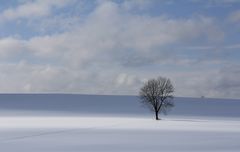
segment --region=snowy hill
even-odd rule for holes
[[[187,151],[185,152],[200,151],[204,151],[209,152],[213,151],[226,152],[230,151],[235,152],[239,151],[240,147],[239,143],[240,139],[240,100],[218,99],[177,98],[175,98],[175,107],[170,111],[168,116],[162,117],[161,121],[155,121],[152,114],[138,102],[138,97],[134,96],[109,96],[87,95],[49,94],[0,94],[0,142],[1,150],[5,152],[13,152],[17,151],[32,152],[50,152],[55,151],[59,152],[74,151],[105,152],[122,151],[131,152],[135,151],[150,152],[163,151],[168,152]]]
[[[138,102],[140,101],[137,96],[121,96],[99,95],[87,95],[65,94],[0,94],[0,115],[8,116],[21,115],[49,115],[53,116],[76,115],[116,115],[139,116],[150,116],[152,115],[150,111]],[[197,116],[224,117],[231,117],[240,118],[240,100],[224,99],[191,98],[176,97],[174,100],[175,106],[168,114],[168,116]]]

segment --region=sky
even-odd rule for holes
[[[159,76],[170,78],[175,88],[175,96],[193,97],[232,98],[240,99],[240,0],[111,0],[1,0],[0,11],[0,93],[71,93],[94,94],[129,95],[138,95],[139,90],[148,79],[155,78]]]

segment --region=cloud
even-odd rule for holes
[[[209,0],[210,2],[215,3],[224,3],[222,4],[226,3],[224,4],[229,3],[233,3],[231,4],[236,3],[240,3],[239,0]]]
[[[175,86],[177,86],[176,91],[179,96],[188,96],[199,97],[203,96],[213,98],[217,98],[215,97],[222,98],[239,98],[240,85],[240,81],[239,79],[240,73],[239,69],[240,65],[227,65],[227,66],[217,69],[208,70],[202,71],[197,70],[189,72],[175,73],[173,73],[169,74],[169,75],[174,82]]]
[[[0,39],[1,59],[19,57],[16,61],[8,63],[0,63],[0,92],[58,92],[112,94],[136,94],[143,81],[161,75],[169,77],[173,80],[177,88],[176,94],[187,96],[191,95],[198,96],[220,96],[221,89],[215,89],[218,91],[213,93],[214,88],[221,88],[216,81],[211,82],[211,80],[220,74],[217,68],[212,72],[204,67],[205,65],[199,62],[193,64],[196,59],[191,56],[194,54],[198,55],[205,49],[207,55],[212,54],[207,51],[213,47],[183,48],[180,46],[189,46],[189,44],[196,44],[200,46],[212,44],[218,45],[224,41],[224,33],[213,18],[204,16],[177,18],[173,18],[165,15],[153,16],[134,13],[130,10],[125,8],[122,3],[117,3],[110,1],[100,1],[93,10],[82,18],[78,16],[71,16],[70,20],[74,25],[67,29],[65,24],[60,24],[68,20],[68,16],[48,16],[51,12],[52,7],[62,7],[68,1],[27,1],[12,10],[12,15],[3,15],[6,19],[11,20],[19,18],[25,18],[40,17],[44,21],[54,18],[54,25],[40,25],[47,29],[56,26],[65,30],[55,33],[46,33],[25,39],[10,37]],[[40,6],[40,2],[42,9],[40,12],[46,9],[46,13],[32,12],[33,16],[27,13],[22,13],[22,7],[28,7],[28,5],[33,5]],[[179,71],[179,69],[190,68],[194,69],[193,72],[185,71]],[[133,7],[140,7],[141,4],[127,4]],[[211,58],[204,58],[205,62],[213,59]],[[227,87],[230,91],[233,88]],[[125,1],[129,3],[134,1]],[[201,70],[196,70],[200,67]],[[228,73],[235,73],[231,71]]]
[[[129,10],[137,9],[139,10],[143,10],[151,8],[151,6],[153,6],[156,1],[156,0],[147,1],[145,0],[125,0],[125,2],[124,0],[122,4],[121,4],[124,9]]]
[[[184,49],[195,50],[216,50],[223,49],[225,51],[229,49],[238,49],[240,48],[240,44],[236,43],[238,44],[221,45],[223,46],[215,45],[211,45],[197,46],[188,46],[184,47]]]
[[[213,92],[213,96],[216,96],[226,98],[226,97],[239,98],[240,86],[240,82],[239,78],[240,74],[240,69],[239,71],[240,66],[238,65],[230,65],[232,66],[227,66],[219,70],[218,75],[216,75],[214,84],[212,87]]]
[[[0,58],[4,59],[5,58],[11,57],[13,55],[19,55],[20,52],[23,51],[24,47],[25,47],[24,45],[24,41],[22,41],[12,37],[8,37],[6,38],[0,39]]]
[[[137,76],[126,74],[117,74],[116,71],[113,75],[107,71],[102,74],[98,72],[81,70],[76,71],[65,67],[60,67],[48,65],[42,65],[32,64],[25,61],[22,61],[16,64],[0,64],[0,91],[3,93],[59,93],[75,93],[98,94],[133,94],[136,90],[140,84]]]
[[[240,21],[240,10],[238,10],[233,12],[229,15],[228,19],[230,19],[228,20],[234,23],[239,23]]]
[[[146,63],[156,63],[159,59],[167,61],[178,52],[171,51],[167,48],[169,45],[182,44],[186,44],[192,41],[203,39],[210,41],[216,41],[217,36],[221,42],[222,36],[221,32],[210,18],[200,17],[193,19],[173,19],[163,16],[155,17],[134,15],[124,12],[118,4],[109,1],[102,3],[91,13],[89,15],[84,22],[79,23],[77,27],[59,34],[52,35],[38,36],[29,39],[26,45],[31,52],[42,58],[56,58],[65,63],[69,63],[73,66],[79,66],[89,64],[100,63],[102,64],[110,62],[124,66],[140,66]]]
[[[0,66],[1,76],[0,74],[1,80],[0,78],[1,86],[1,92],[56,92],[60,91],[61,88],[66,88],[69,82],[66,78],[66,74],[64,69],[54,68],[50,66],[32,65],[23,61],[17,64],[1,64]],[[62,83],[58,82],[62,81]]]
[[[240,44],[232,44],[234,45],[229,45],[224,48],[228,49],[240,49]]]
[[[204,0],[206,1],[198,0],[188,0],[191,2],[197,3],[201,3],[205,4],[206,7],[220,7],[218,6],[223,7],[230,7],[236,5],[238,5],[240,2],[239,0]]]
[[[141,80],[140,80],[135,76],[124,73],[122,73],[118,75],[116,79],[116,85],[119,86],[123,86],[121,85],[130,87],[132,86],[135,86],[140,83],[141,83]]]
[[[16,19],[36,18],[41,17],[47,16],[51,14],[51,12],[54,7],[59,8],[64,6],[69,1],[67,0],[60,0],[56,1],[46,0],[37,0],[35,1],[26,1],[15,8],[9,8],[1,12],[0,16],[1,22],[8,21],[12,21]]]
[[[239,65],[228,65],[220,69],[214,74],[210,77],[204,82],[206,87],[205,95],[212,97],[229,98],[239,98],[240,85],[239,76],[240,76]],[[208,86],[207,84],[208,82]]]

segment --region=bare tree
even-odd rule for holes
[[[148,80],[140,90],[139,94],[141,102],[146,105],[150,108],[150,110],[154,111],[156,120],[159,120],[159,112],[162,112],[166,114],[169,108],[173,107],[174,105],[172,101],[173,97],[174,88],[170,80],[170,79],[163,77],[159,77],[156,79],[152,79]]]

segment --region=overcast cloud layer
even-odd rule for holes
[[[165,76],[171,78],[175,86],[177,96],[186,96],[201,97],[199,96],[226,98],[240,98],[240,41],[240,0],[208,0],[204,1],[192,0],[184,1],[168,0],[98,0],[94,1],[82,0],[20,0],[3,2],[0,7],[0,93],[73,93],[96,94],[120,94],[137,95],[139,89],[147,79],[159,76]]]

